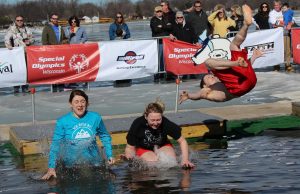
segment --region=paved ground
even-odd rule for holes
[[[196,101],[188,101],[183,104],[178,106],[179,111],[183,111],[196,110],[208,114],[226,119],[233,120],[281,115],[286,115],[291,113],[291,102],[300,101],[300,77],[298,72],[294,73],[274,72],[257,72],[258,81],[257,85],[251,92],[244,96],[224,103],[209,102],[204,100]],[[147,81],[134,84],[130,87],[116,88],[110,85],[100,87],[94,83],[88,92],[90,99],[90,110],[99,112],[106,118],[118,118],[141,115],[146,104],[153,101],[159,96],[165,102],[166,106],[167,112],[174,112],[175,108],[176,88],[175,83],[154,84],[151,82]],[[0,130],[7,131],[8,126],[22,126],[31,124],[32,118],[32,110],[31,95],[16,95],[10,94],[10,88],[0,89]],[[36,120],[40,123],[54,123],[55,119],[64,114],[70,110],[68,103],[69,91],[58,93],[50,93],[46,87],[38,87],[39,91],[35,94]],[[199,87],[199,79],[181,83],[180,90],[196,91]]]

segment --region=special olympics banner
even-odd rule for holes
[[[255,68],[259,68],[263,67],[276,65],[284,62],[284,54],[283,33],[283,28],[278,28],[274,29],[266,30],[255,31],[257,32],[248,33],[248,34],[245,40],[241,46],[242,48],[246,48],[248,52],[248,57],[250,58],[252,56],[254,48],[259,49],[264,53],[263,57],[258,58],[254,63],[253,66]]]
[[[65,83],[84,82],[95,81],[97,74],[99,70],[100,59],[100,55],[98,43],[92,43],[90,44],[80,44],[62,45],[40,46],[32,46],[27,48],[28,82],[31,84],[48,84]]]
[[[140,78],[150,76],[158,72],[158,63],[157,40],[125,40],[119,41],[115,41],[107,41],[101,42],[100,47],[101,59],[100,66],[100,70],[97,75],[96,80],[97,81],[119,80]]]
[[[292,29],[292,42],[293,58],[293,62],[299,64],[300,64],[300,29],[298,28],[296,29]]]
[[[15,47],[11,50],[6,49],[8,48],[1,48],[0,51],[0,87],[8,87],[27,84],[26,83],[26,77],[27,73],[26,66],[24,51],[24,47]]]
[[[164,38],[163,41],[164,60],[166,67],[166,71],[174,74],[177,75],[192,74],[207,73],[207,69],[205,65],[203,64],[196,66],[195,66],[193,61],[191,59],[200,47],[198,46],[181,41],[175,40],[177,41],[173,41],[167,38]]]

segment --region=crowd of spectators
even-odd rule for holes
[[[192,7],[185,10],[174,12],[171,7],[169,1],[163,0],[154,9],[154,15],[150,21],[150,28],[152,33],[152,37],[159,39],[159,72],[165,72],[163,56],[163,47],[161,38],[165,37],[169,37],[173,40],[181,40],[196,45],[200,45],[205,38],[215,34],[221,37],[227,37],[229,32],[235,32],[239,30],[243,24],[243,14],[240,5],[235,4],[230,7],[230,17],[226,8],[223,4],[217,4],[210,15],[203,9],[203,3],[199,0],[194,1]],[[282,4],[280,0],[273,0],[273,9],[271,9],[269,4],[265,2],[260,5],[257,12],[253,17],[254,22],[257,30],[267,29],[280,27],[284,27],[285,61],[285,70],[289,72],[294,71],[290,63],[291,53],[290,49],[291,45],[290,34],[291,27],[296,25],[293,16],[294,13],[287,3]],[[43,45],[76,44],[83,44],[88,41],[88,36],[84,28],[80,26],[80,22],[77,16],[71,16],[68,21],[69,26],[64,28],[58,24],[59,17],[57,13],[52,13],[49,22],[43,29],[41,41]],[[31,30],[24,25],[24,17],[18,14],[13,24],[8,30],[5,36],[5,46],[10,49],[15,46],[28,46],[34,43]],[[129,27],[125,22],[123,14],[119,11],[115,16],[115,21],[109,26],[109,40],[118,40],[131,38]],[[153,80],[157,81],[164,79],[172,78],[172,75],[164,73],[156,74]],[[61,84],[59,85],[54,85],[53,90],[61,91],[66,86]],[[21,86],[23,92],[28,92],[28,85]],[[13,88],[16,93],[19,92],[19,85]],[[274,68],[277,72],[281,66],[277,65]],[[132,81],[127,79],[127,83]]]

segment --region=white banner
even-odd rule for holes
[[[131,79],[140,78],[150,76],[158,72],[158,57],[157,40],[123,40],[121,41],[105,41],[99,43],[100,51],[100,65],[99,69],[98,74],[95,81],[103,81],[116,80]]]
[[[242,48],[246,48],[248,52],[248,57],[250,58],[251,57],[253,53],[253,49],[256,48],[262,50],[264,54],[263,57],[259,58],[254,62],[253,66],[254,68],[258,68],[270,66],[277,65],[284,62],[284,53],[283,32],[283,28],[277,28],[275,29],[265,30],[255,31],[257,32],[248,33],[247,37],[243,44],[241,46]]]
[[[3,87],[8,87],[20,85],[24,85],[26,84],[27,74],[25,58],[24,52],[24,48],[22,47],[16,47],[11,50],[9,50],[6,48],[1,48],[0,51],[0,88]]]

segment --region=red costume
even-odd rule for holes
[[[244,58],[248,65],[247,67],[235,66],[231,68],[223,70],[212,70],[213,74],[224,84],[228,91],[230,93],[235,96],[239,97],[247,93],[252,90],[255,86],[257,82],[256,74],[255,73],[252,67],[251,63],[247,58],[247,52],[244,48],[242,51],[231,51],[231,61],[237,61],[239,56],[240,57]]]

